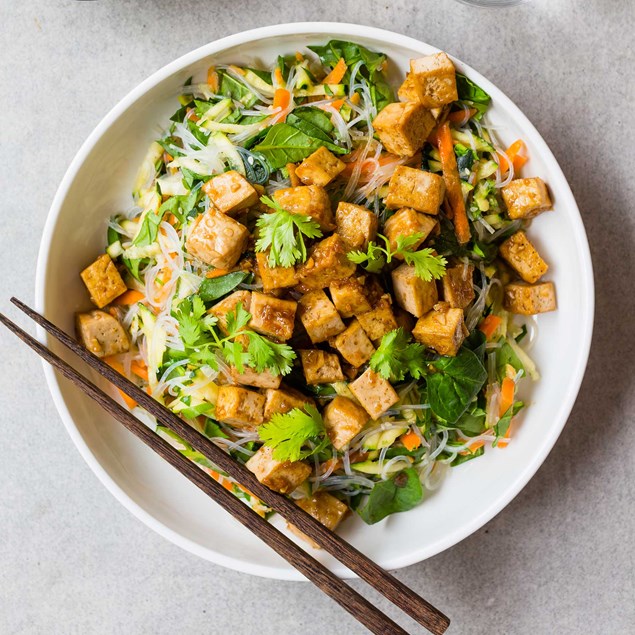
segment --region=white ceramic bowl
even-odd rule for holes
[[[340,533],[360,550],[388,569],[403,567],[437,554],[471,534],[504,508],[536,472],[560,434],[579,390],[589,351],[593,317],[593,279],[588,245],[579,212],[569,187],[552,153],[531,123],[501,91],[469,67],[455,59],[457,66],[493,96],[490,122],[499,128],[502,143],[524,138],[531,158],[523,174],[543,176],[554,196],[554,211],[541,215],[531,227],[531,236],[550,264],[549,278],[556,282],[559,310],[539,317],[539,338],[532,352],[543,377],[526,395],[531,402],[507,449],[488,451],[485,456],[452,470],[440,488],[417,508],[370,527],[352,516],[343,526]],[[37,268],[36,305],[48,318],[71,333],[74,311],[87,308],[87,296],[78,274],[104,247],[107,219],[113,212],[129,208],[132,179],[147,147],[175,109],[179,88],[190,75],[203,74],[211,63],[271,63],[279,52],[291,52],[332,38],[349,39],[388,54],[394,74],[407,68],[409,58],[436,52],[433,47],[402,35],[365,26],[331,23],[310,23],[270,26],[230,36],[193,51],[153,74],[119,102],[90,135],[72,162],[56,194],[43,235]],[[76,446],[93,471],[123,505],[155,531],[191,552],[216,563],[256,575],[289,580],[303,579],[297,572],[80,393],[46,366],[46,377],[57,408]],[[314,554],[340,576],[351,576],[351,572],[320,550]]]

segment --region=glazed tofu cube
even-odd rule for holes
[[[268,370],[259,373],[252,368],[244,366],[242,374],[234,367],[230,367],[229,373],[233,381],[238,384],[260,388],[269,389],[275,389],[280,386],[282,378],[280,375],[275,375]]]
[[[311,185],[307,186],[299,186],[277,190],[272,197],[286,210],[292,213],[309,216],[319,224],[322,231],[332,231],[334,227],[330,200],[327,193],[323,188],[316,185]]]
[[[390,295],[383,295],[370,311],[356,315],[362,327],[370,339],[375,343],[379,342],[383,336],[398,327],[391,305]]]
[[[520,276],[523,280],[529,283],[536,283],[548,269],[548,265],[543,259],[523,231],[518,231],[501,244],[499,251],[501,255]]]
[[[331,345],[339,352],[343,359],[353,366],[358,367],[368,362],[375,350],[375,348],[357,319],[353,319],[344,331],[331,340]]]
[[[336,449],[340,450],[350,442],[362,429],[369,420],[369,416],[365,409],[350,399],[342,396],[336,396],[327,406],[324,410],[323,414],[323,418],[326,430],[331,442]]]
[[[307,261],[298,267],[298,277],[305,287],[312,289],[323,289],[335,281],[348,278],[353,275],[357,266],[347,258],[348,248],[338,233],[334,234],[315,245],[310,251]]]
[[[221,332],[226,335],[228,334],[227,328],[227,315],[236,310],[239,303],[245,311],[249,311],[251,300],[251,291],[241,290],[234,292],[223,300],[219,302],[209,309],[208,313],[214,316],[218,319],[218,326]]]
[[[394,310],[395,319],[398,325],[398,327],[403,329],[407,333],[411,332],[415,325],[415,320],[413,316],[407,311],[403,309],[398,305]]]
[[[446,303],[438,303],[434,309],[419,319],[412,333],[416,340],[428,347],[432,348],[441,355],[452,356],[456,355],[466,335],[467,330],[464,326],[464,315],[462,309],[449,307]]]
[[[332,495],[325,491],[318,491],[309,498],[302,498],[295,501],[297,505],[325,526],[332,531],[336,529],[349,510],[347,505]],[[289,523],[287,526],[291,531],[317,549],[320,546],[293,525]]]
[[[447,268],[445,274],[442,279],[443,295],[443,300],[451,306],[449,307],[463,309],[468,306],[475,296],[473,284],[473,276],[474,266],[461,264],[456,266]]]
[[[395,299],[398,305],[416,317],[420,317],[430,310],[438,302],[438,294],[435,280],[426,281],[416,275],[414,266],[408,265],[404,263],[395,269],[392,273],[393,290]]]
[[[291,287],[297,283],[296,272],[294,267],[271,266],[268,262],[269,252],[257,252],[256,257],[258,272],[262,281],[264,292],[270,292],[279,289]]]
[[[501,189],[501,194],[506,205],[509,217],[513,219],[527,219],[532,218],[543,212],[552,208],[552,203],[546,186],[542,179],[538,177],[531,178],[517,179],[513,180],[506,186]]]
[[[217,400],[215,408],[215,418],[220,421],[237,428],[252,428],[263,423],[264,408],[265,400],[264,396],[258,393],[239,386],[233,386],[221,385],[218,390]]]
[[[273,414],[277,413],[284,414],[296,408],[302,408],[307,405],[315,405],[314,400],[298,391],[288,387],[277,389],[267,389],[265,395],[264,421],[270,420]]]
[[[449,57],[444,52],[410,60],[410,74],[421,104],[427,108],[436,108],[452,102],[458,99],[455,68]]]
[[[400,101],[405,102],[411,101],[415,102],[419,101],[418,93],[415,87],[412,74],[408,72],[404,81],[400,86],[398,90],[398,97]]]
[[[349,250],[365,250],[369,242],[375,240],[377,235],[378,223],[378,219],[376,215],[365,207],[344,202],[339,202],[336,212],[336,231],[342,238],[347,245]]]
[[[311,473],[311,468],[305,463],[301,461],[292,462],[288,461],[278,461],[273,458],[273,449],[263,445],[245,464],[248,469],[253,473],[260,482],[275,491],[285,494],[290,493],[305,481]]]
[[[350,390],[372,419],[377,419],[389,409],[393,405],[399,401],[399,396],[389,382],[369,368],[362,375],[349,385]]]
[[[546,312],[553,311],[557,309],[556,301],[555,288],[552,282],[545,282],[532,285],[521,283],[515,283],[509,284],[504,287],[504,296],[503,305],[506,310],[514,314],[531,315]]]
[[[410,207],[420,212],[437,215],[445,193],[445,185],[442,177],[436,174],[405,166],[398,166],[389,181],[389,189],[385,201],[386,206],[392,209],[404,207]]]
[[[110,303],[127,290],[126,286],[114,263],[108,254],[103,254],[94,262],[82,271],[80,275],[90,295],[90,299],[98,308],[102,308]]]
[[[109,313],[99,310],[94,310],[87,313],[81,313],[76,315],[76,331],[79,342],[87,349],[98,357],[105,357],[127,352],[130,347],[128,335],[119,321]]]
[[[298,314],[303,325],[313,343],[317,343],[325,341],[329,338],[340,333],[345,329],[345,325],[334,305],[329,299],[324,291],[320,289],[309,292],[300,298],[298,305]]]
[[[309,350],[301,350],[300,354],[305,380],[308,385],[314,385],[344,381],[344,377],[338,356],[318,349],[313,349]]]
[[[245,249],[249,236],[249,231],[245,226],[228,216],[212,208],[195,218],[190,228],[186,243],[186,248],[189,253],[205,263],[221,269],[230,269],[237,263]]]
[[[387,220],[384,226],[384,234],[389,240],[391,250],[395,250],[397,246],[397,239],[401,236],[406,237],[416,234],[421,234],[421,238],[414,243],[411,248],[414,251],[425,241],[435,227],[437,223],[436,219],[422,214],[411,208],[402,208]],[[403,259],[403,256],[397,254],[396,258]]]
[[[303,161],[300,165],[295,168],[295,173],[302,183],[306,185],[314,185],[323,187],[328,184],[346,168],[345,164],[324,146],[322,146]]]
[[[349,318],[355,315],[366,312],[371,310],[372,306],[369,300],[368,293],[364,285],[364,277],[357,278],[353,277],[348,279],[334,282],[329,286],[331,297],[336,309],[343,318]]]
[[[252,291],[249,311],[252,316],[248,326],[253,330],[266,336],[275,338],[281,341],[285,341],[292,337],[297,306],[297,301],[280,299],[263,293]]]
[[[373,121],[373,126],[381,142],[389,152],[401,157],[412,157],[423,145],[436,123],[434,117],[421,103],[413,101],[397,102],[386,105]]]
[[[204,184],[202,189],[208,196],[214,207],[222,213],[232,215],[257,204],[259,200],[259,196],[257,191],[249,181],[237,171],[232,170],[213,177]]]

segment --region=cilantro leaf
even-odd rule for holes
[[[236,305],[235,309],[229,312],[226,316],[226,327],[228,332],[231,337],[238,335],[247,325],[252,317],[250,313],[245,309],[241,303]]]
[[[386,264],[386,251],[378,245],[371,241],[368,245],[366,253],[359,251],[352,251],[347,254],[348,259],[357,264],[358,264],[371,273],[379,273]]]
[[[416,275],[420,278],[427,282],[433,279],[439,279],[445,274],[447,261],[443,256],[437,255],[433,249],[429,248],[425,248],[418,251],[411,251],[411,248],[421,239],[421,234],[414,234],[410,236],[398,236],[397,241],[396,250],[390,256],[400,255],[408,265],[414,266]]]
[[[418,379],[425,375],[427,364],[424,353],[424,347],[420,344],[411,342],[408,334],[401,327],[384,335],[379,346],[370,359],[370,367],[385,379],[392,381],[403,381],[408,373],[414,378]]]
[[[296,353],[289,345],[274,342],[252,331],[246,331],[249,341],[247,352],[249,355],[249,364],[258,372],[262,372],[267,369],[275,375],[285,375],[291,372],[293,366],[292,363],[296,357]]]
[[[186,347],[194,347],[199,341],[202,335],[201,325],[202,327],[201,319],[205,312],[205,307],[198,296],[192,296],[181,301],[179,304],[175,314],[179,324],[179,335]]]

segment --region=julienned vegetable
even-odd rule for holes
[[[370,524],[417,506],[440,481],[444,471],[515,441],[513,417],[523,406],[517,395],[526,375],[537,381],[538,370],[523,346],[536,338],[536,326],[517,317],[555,309],[554,285],[541,279],[549,268],[526,234],[530,219],[551,207],[548,190],[540,178],[516,178],[527,157],[521,139],[502,151],[488,129],[485,116],[491,98],[468,78],[456,73],[451,60],[443,53],[414,60],[396,100],[384,74],[387,57],[355,43],[333,40],[305,55],[280,56],[271,70],[221,65],[188,82],[165,132],[148,150],[134,185],[132,212],[115,214],[109,224],[106,252],[81,273],[96,309],[77,315],[78,335],[83,344],[248,466],[263,483],[300,501],[333,530],[345,505]],[[158,425],[156,430],[188,458],[265,516],[270,510],[176,436]],[[319,491],[319,511],[306,501]]]

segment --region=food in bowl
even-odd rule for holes
[[[513,417],[524,406],[517,398],[517,385],[526,375],[536,381],[539,374],[525,347],[537,336],[532,315],[556,309],[554,286],[542,279],[549,267],[526,234],[531,219],[552,207],[548,189],[539,177],[517,178],[527,157],[521,140],[502,152],[484,121],[491,97],[456,69],[444,52],[415,59],[395,96],[384,74],[386,56],[350,42],[335,40],[281,58],[268,70],[231,66],[212,67],[202,82],[187,81],[166,132],[151,145],[134,184],[131,210],[114,214],[109,225],[106,250],[80,274],[97,309],[77,315],[77,335],[86,346],[249,467],[264,484],[294,498],[298,504],[333,530],[351,508],[369,525],[418,505],[439,484],[448,468],[483,455],[486,444],[501,448],[510,443]],[[160,435],[265,516],[270,510],[175,434],[143,414]],[[131,409],[138,406],[122,395]]]

